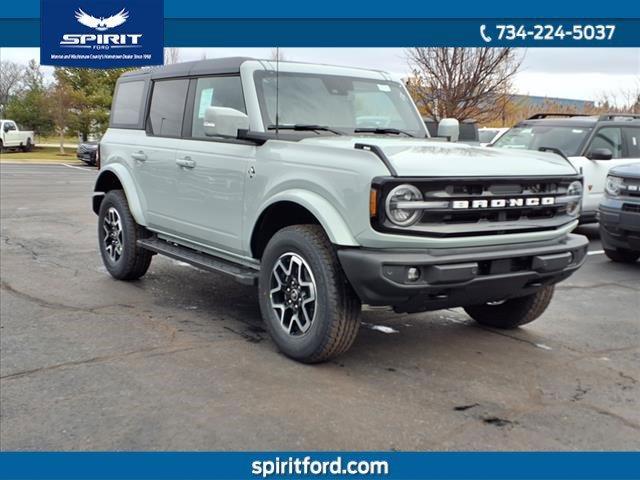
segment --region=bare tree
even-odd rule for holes
[[[68,85],[59,82],[51,89],[50,100],[50,109],[55,129],[59,136],[59,151],[60,155],[65,155],[64,145],[65,133],[67,132],[70,121],[73,114],[74,107],[76,107],[78,102],[77,95]]]
[[[164,51],[164,63],[167,65],[179,63],[180,59],[180,52],[178,48],[165,48]]]
[[[14,62],[8,61],[2,61],[0,64],[0,107],[6,108],[6,106],[13,95],[19,94],[22,89],[22,83],[24,71],[24,67]]]
[[[407,87],[423,113],[437,120],[447,117],[452,117],[463,120],[472,118],[480,122],[487,122],[504,117],[505,98],[511,93],[511,81],[521,65],[522,59],[512,48],[414,48],[407,50],[408,60],[414,74],[407,82]]]

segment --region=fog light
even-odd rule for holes
[[[407,279],[409,282],[413,282],[417,281],[420,277],[420,269],[415,267],[409,267],[407,271]]]

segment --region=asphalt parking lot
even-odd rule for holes
[[[363,327],[351,351],[333,362],[316,366],[300,365],[280,355],[262,328],[255,289],[165,258],[155,257],[149,272],[140,282],[124,283],[111,279],[102,266],[97,249],[96,218],[89,206],[95,170],[57,165],[1,165],[1,210],[0,445],[3,450],[232,450],[318,449],[411,450],[637,450],[640,446],[640,265],[617,265],[605,259],[593,226],[581,230],[592,238],[586,266],[557,289],[553,304],[540,320],[518,331],[503,332],[477,327],[460,309],[400,316],[385,311],[363,312]]]

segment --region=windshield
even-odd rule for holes
[[[519,149],[538,150],[543,147],[559,149],[565,156],[578,156],[583,145],[592,128],[574,127],[566,127],[538,125],[526,126],[512,128],[496,141],[492,146],[497,147]]]
[[[426,129],[415,109],[412,101],[398,83],[379,80],[329,75],[280,72],[278,80],[278,121],[276,121],[276,73],[260,71],[254,75],[265,128],[273,127],[277,123],[281,126],[306,125],[321,125],[347,134],[354,133],[354,129],[391,129],[400,130],[414,136],[426,137]],[[318,134],[327,134],[327,131],[317,131]]]
[[[499,131],[494,129],[489,130],[485,129],[486,130],[479,130],[478,134],[479,136],[479,142],[482,143],[490,143]]]

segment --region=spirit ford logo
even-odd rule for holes
[[[494,208],[517,207],[525,207],[550,206],[555,204],[555,197],[532,197],[528,198],[516,198],[494,199],[459,200],[452,201],[451,208],[456,209],[471,209]]]
[[[143,34],[104,34],[100,33],[98,34],[64,34],[60,43],[61,46],[83,46],[93,44],[103,46],[102,48],[107,48],[111,45],[122,46],[128,45],[133,46],[138,46]],[[129,17],[129,12],[123,9],[114,15],[98,18],[86,13],[82,9],[78,9],[75,13],[75,17],[78,23],[95,30],[101,32],[117,27],[125,23]]]

